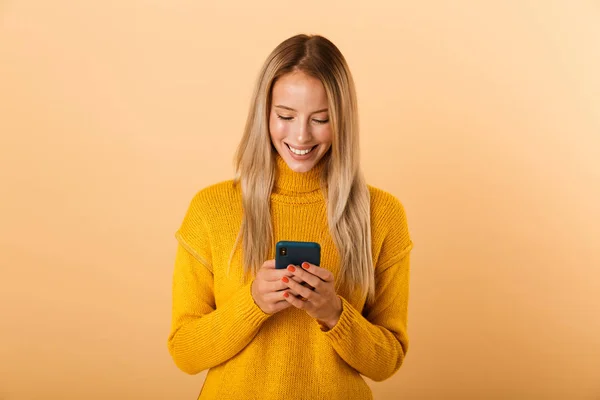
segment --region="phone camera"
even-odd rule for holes
[[[281,248],[280,249],[280,255],[285,256],[287,255],[287,248],[283,247]]]

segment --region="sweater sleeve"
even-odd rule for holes
[[[402,206],[396,202],[396,211],[392,220],[394,224],[383,242],[381,261],[376,267],[375,281],[376,285],[374,302],[361,313],[352,304],[342,297],[342,313],[336,325],[330,330],[322,329],[336,352],[351,366],[363,375],[375,381],[382,381],[392,376],[401,367],[408,348],[407,321],[409,286],[410,251],[414,245],[409,237]]]
[[[251,294],[251,283],[246,284],[239,289],[223,304],[216,307],[215,303],[213,274],[210,262],[211,257],[206,228],[194,211],[194,202],[181,228],[177,233],[178,245],[173,276],[172,295],[172,318],[171,329],[168,339],[168,349],[176,365],[183,371],[189,374],[195,374],[224,362],[238,354],[255,336],[263,323],[270,315],[263,312],[255,303]],[[194,237],[193,244],[188,238]]]

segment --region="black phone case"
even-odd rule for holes
[[[275,258],[276,262],[276,269],[284,269],[291,264],[299,266],[304,262],[307,262],[315,265],[320,266],[320,256],[321,248],[319,244],[315,242],[287,241],[279,241],[276,245],[276,254]]]

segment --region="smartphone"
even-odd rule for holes
[[[321,248],[319,244],[315,242],[287,241],[279,241],[276,245],[276,254],[275,259],[276,269],[284,269],[291,264],[299,266],[305,261],[314,265],[320,266],[320,258]]]

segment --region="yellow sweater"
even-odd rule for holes
[[[402,205],[393,195],[369,185],[371,200],[372,251],[376,277],[376,299],[370,308],[359,295],[342,297],[342,315],[332,330],[324,331],[317,321],[301,310],[291,307],[273,315],[266,314],[254,303],[251,293],[251,280],[242,281],[241,250],[235,252],[229,276],[226,267],[241,223],[242,210],[240,189],[229,180],[207,187],[196,194],[176,235],[179,243],[174,266],[172,324],[167,346],[176,365],[190,375],[210,369],[198,399],[256,399],[265,400],[372,399],[371,391],[361,374],[376,381],[387,379],[397,371],[403,362],[408,347],[407,326],[407,306],[409,291],[409,256],[412,246]],[[328,269],[337,277],[339,258],[328,229],[325,200],[319,187],[319,175],[325,164],[321,161],[307,173],[296,173],[277,155],[278,174],[275,189],[270,197],[275,241],[284,240],[314,241],[321,244],[321,267]],[[276,255],[273,248],[269,260]]]

